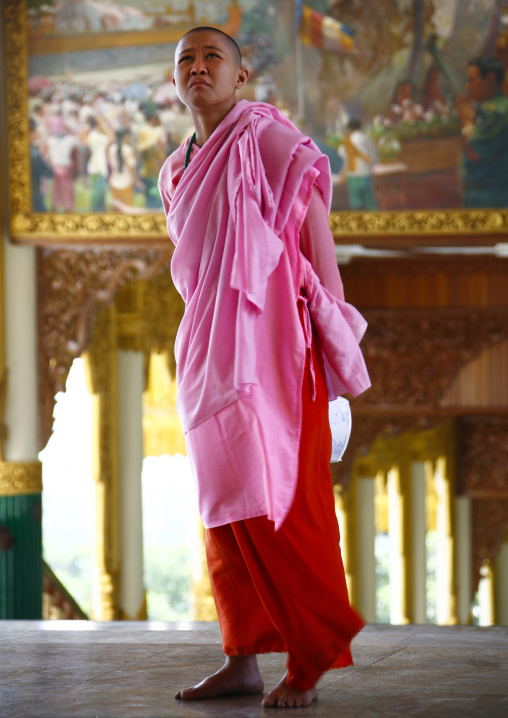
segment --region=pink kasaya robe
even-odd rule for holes
[[[207,528],[266,514],[279,529],[292,504],[296,486],[301,425],[301,391],[306,353],[311,340],[310,318],[303,332],[296,304],[306,301],[321,339],[330,399],[349,391],[355,397],[370,385],[359,343],[367,324],[355,309],[326,290],[299,248],[299,234],[315,184],[329,209],[331,184],[328,159],[272,105],[239,101],[199,151],[194,150],[188,168],[183,172],[187,142],[168,158],[160,173],[159,188],[167,218],[168,233],[176,246],[171,267],[174,283],[187,305],[175,344],[178,389],[177,406],[196,483],[201,516]],[[303,286],[308,299],[298,299]]]

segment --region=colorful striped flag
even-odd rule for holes
[[[299,32],[302,43],[315,47],[327,52],[339,55],[358,54],[358,50],[355,46],[352,30],[337,20],[316,11],[301,2],[297,2],[297,20]]]

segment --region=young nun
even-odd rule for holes
[[[173,244],[172,277],[187,306],[175,344],[178,392],[177,406],[197,487],[201,517],[205,525],[207,560],[226,658],[224,666],[196,686],[178,691],[176,699],[191,700],[227,695],[261,693],[264,688],[255,655],[270,652],[287,652],[287,672],[262,700],[263,707],[301,707],[317,699],[316,682],[326,670],[351,665],[350,641],[364,626],[361,617],[350,607],[341,555],[330,472],[331,437],[328,419],[328,400],[348,392],[356,396],[370,385],[359,343],[367,325],[357,311],[345,302],[328,221],[332,186],[328,159],[274,107],[235,98],[249,77],[234,40],[215,28],[197,28],[184,35],[176,47],[174,81],[179,98],[188,107],[195,134],[166,160],[158,182]]]

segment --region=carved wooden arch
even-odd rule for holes
[[[452,384],[461,369],[478,356],[485,348],[508,339],[508,313],[505,308],[485,309],[460,309],[368,310],[363,312],[369,324],[362,346],[373,387],[352,402],[355,429],[343,462],[334,469],[334,482],[345,486],[350,482],[352,465],[356,454],[365,455],[376,438],[384,433],[391,436],[413,429],[429,428],[443,420],[446,415],[441,409],[440,402],[445,392]],[[460,414],[460,407],[454,407],[456,414]]]
[[[437,408],[446,389],[452,384],[460,369],[480,354],[485,347],[508,339],[508,313],[506,308],[479,309],[475,308],[460,309],[444,309],[376,310],[364,312],[369,325],[362,347],[372,380],[372,388],[357,400],[359,404],[371,406],[378,404],[398,406]]]
[[[430,428],[444,419],[439,410],[440,400],[461,369],[487,347],[508,339],[508,311],[501,309],[375,310],[363,312],[369,322],[369,329],[362,345],[374,387],[353,403],[355,430],[343,462],[333,467],[334,483],[348,484],[355,454],[365,454],[378,435],[392,436],[414,429]],[[149,327],[147,339],[150,346],[160,348],[168,341],[163,326],[173,310],[168,270],[172,249],[135,250],[134,249],[54,249],[38,250],[39,374],[40,417],[40,449],[44,447],[51,435],[56,392],[65,391],[65,383],[73,360],[86,350],[94,317],[100,306],[112,302],[121,285],[147,278],[162,288],[163,301]],[[498,552],[508,520],[508,472],[505,467],[508,448],[508,421],[506,417],[468,417],[460,420],[458,429],[461,490],[473,497],[473,575],[476,586],[483,560],[493,560]]]
[[[500,550],[508,524],[508,406],[504,413],[494,416],[468,416],[458,420],[458,473],[461,483],[458,490],[472,498],[473,546],[473,571],[474,591],[478,586],[481,566],[484,561],[493,562]]]
[[[121,285],[141,279],[150,280],[168,269],[173,249],[169,248],[143,250],[135,249],[38,249],[38,295],[39,397],[39,449],[43,449],[52,434],[55,394],[65,390],[65,385],[73,360],[81,355],[87,346],[94,317],[99,307],[112,302]]]
[[[508,340],[508,312],[503,307],[490,309],[416,310],[387,310],[364,312],[369,322],[369,329],[362,345],[371,376],[373,387],[353,403],[354,431],[343,462],[332,468],[334,482],[347,486],[351,478],[355,457],[367,454],[376,437],[398,435],[410,430],[430,428],[450,415],[458,417],[457,427],[458,491],[471,497],[473,530],[473,589],[477,589],[482,562],[496,559],[508,525],[508,408],[498,407],[494,414],[479,416],[466,415],[467,407],[453,406],[449,415],[440,405],[442,398],[461,370],[474,360],[485,350]]]

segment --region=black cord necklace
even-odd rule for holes
[[[185,158],[184,168],[184,172],[186,170],[189,164],[190,160],[190,155],[192,147],[196,139],[196,133],[195,131],[190,139]]]

